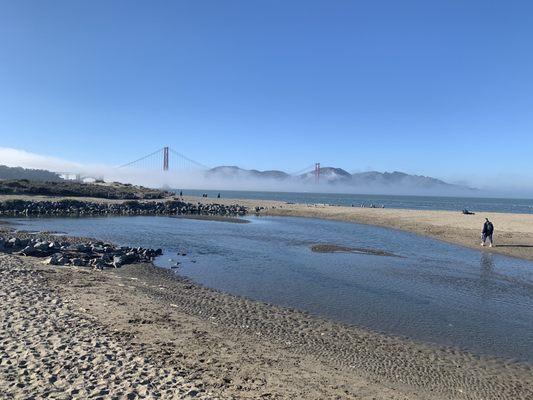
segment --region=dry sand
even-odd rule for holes
[[[43,270],[35,269],[30,261],[0,254],[0,316],[3,324],[0,333],[0,399],[20,399],[125,398],[130,399],[155,395],[170,399],[193,398],[211,399],[212,395],[184,378],[184,373],[172,366],[151,361],[138,352],[135,347],[123,340],[80,308],[78,304],[54,290],[48,284]]]
[[[37,259],[0,255],[0,315],[2,319],[0,385],[1,398],[134,398],[147,396],[151,398],[292,399],[514,399],[533,399],[533,370],[530,366],[477,357],[458,350],[433,347],[374,333],[289,310],[225,294],[196,285],[169,272],[149,265],[134,265],[115,270],[95,271],[74,267],[53,267],[40,264]]]
[[[326,205],[289,204],[277,201],[233,199],[206,199],[198,197],[185,197],[185,200],[192,202],[218,202],[226,204],[238,203],[250,207],[250,213],[257,206],[265,208],[260,211],[259,215],[308,217],[360,223],[403,230],[467,247],[533,260],[533,214],[489,213],[477,213],[473,215],[464,215],[460,212],[446,211],[387,209],[336,206]],[[480,234],[486,216],[495,224],[495,247],[480,247]]]

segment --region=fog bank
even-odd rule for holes
[[[211,173],[204,171],[193,170],[169,171],[122,168],[98,164],[83,164],[15,149],[0,147],[0,164],[15,167],[46,169],[55,172],[79,174],[83,177],[92,178],[102,177],[107,181],[117,181],[158,188],[162,187],[180,189],[273,191],[298,192],[413,195],[460,196],[533,197],[533,188],[522,185],[505,185],[495,186],[485,185],[479,190],[473,190],[465,186],[441,184],[437,179],[398,173],[386,174],[370,172],[348,176],[336,174],[334,168],[330,168],[327,175],[321,176],[320,183],[316,183],[312,171],[304,175],[272,178],[257,175],[260,171],[249,171],[238,169],[223,173]]]

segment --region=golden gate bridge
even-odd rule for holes
[[[190,158],[184,155],[168,146],[166,146],[137,159],[119,166],[118,169],[129,168],[133,168],[147,170],[160,170],[164,172],[171,171],[209,171],[211,167]],[[306,173],[313,172],[317,184],[319,183],[321,170],[320,163],[317,162],[298,171],[289,174],[289,175],[296,176]]]

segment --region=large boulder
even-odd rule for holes
[[[37,242],[33,247],[37,250],[41,250],[43,251],[50,250],[50,243],[47,241],[40,241],[42,242]]]
[[[71,260],[71,264],[75,266],[86,266],[87,264],[85,260],[81,258],[75,258]]]
[[[12,237],[14,238],[10,238],[7,242],[7,247],[10,247],[15,248],[20,247],[21,243],[20,239],[16,237]]]
[[[38,257],[42,257],[48,254],[48,253],[41,250],[33,246],[29,245],[30,246],[26,246],[20,253],[21,255]]]
[[[107,265],[104,259],[102,258],[98,258],[96,259],[92,259],[90,263],[91,266],[95,269],[103,270]]]
[[[65,265],[69,264],[70,260],[62,254],[60,253],[54,253],[47,261],[48,264],[53,265]]]

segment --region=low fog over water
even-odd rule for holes
[[[312,170],[298,175],[277,175],[272,171],[245,170],[235,167],[225,167],[215,168],[216,172],[187,169],[176,171],[165,171],[153,169],[123,168],[99,164],[88,165],[8,148],[0,148],[0,164],[10,166],[19,166],[27,168],[38,168],[63,173],[79,174],[88,178],[103,178],[107,181],[119,181],[153,187],[181,188],[215,190],[235,190],[299,192],[335,193],[410,195],[460,196],[533,197],[533,188],[506,176],[501,179],[496,178],[492,185],[474,185],[474,179],[456,185],[423,176],[411,175],[395,172],[382,174],[374,171],[351,174],[338,168],[323,167],[321,171],[320,182],[316,184],[316,179]]]

